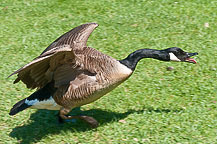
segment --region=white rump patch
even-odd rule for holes
[[[176,57],[173,53],[169,53],[170,57],[170,60],[173,61],[182,61]]]
[[[38,99],[32,100],[27,100],[26,98],[25,103],[28,105],[32,105],[31,108],[40,109],[56,110],[58,110],[62,107],[56,103],[52,97],[52,95],[49,99],[41,101],[37,100]]]

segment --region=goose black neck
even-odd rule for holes
[[[118,61],[129,68],[134,71],[137,64],[141,59],[146,58],[152,58],[164,61],[169,61],[170,57],[169,59],[169,54],[163,50],[147,49],[139,49],[141,50],[134,51],[134,52],[130,54],[125,59]]]

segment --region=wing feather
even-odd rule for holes
[[[52,43],[41,53],[39,57],[36,58],[31,62],[27,64],[10,75],[9,77],[15,74],[19,74],[17,75],[17,79],[13,82],[16,83],[20,81],[20,80],[27,85],[27,88],[40,88],[44,86],[53,80],[53,74],[57,68],[60,74],[58,75],[62,75],[65,74],[65,76],[55,79],[57,80],[56,85],[60,86],[58,85],[64,84],[69,81],[67,79],[72,72],[77,70],[72,69],[76,67],[71,65],[76,64],[76,56],[74,52],[76,49],[80,49],[82,52],[82,48],[85,47],[88,39],[93,30],[99,25],[95,23],[87,23],[89,24],[84,24],[77,27],[64,34],[57,39]],[[64,68],[65,67],[60,67],[63,65],[67,65],[66,67],[70,65],[71,67],[70,68],[66,68],[66,72]],[[62,77],[63,79],[61,81],[61,78]]]
[[[85,47],[87,46],[86,44],[88,39],[90,35],[97,26],[98,28],[98,24],[96,23],[86,23],[88,24],[84,24],[77,27],[64,34],[58,38],[45,49],[41,54],[41,55],[50,50],[61,45],[71,45],[74,49],[79,48]]]
[[[61,65],[65,62],[71,62],[73,61],[70,61],[75,59],[75,56],[72,50],[69,45],[67,46],[63,46],[65,47],[63,51],[58,51],[53,53],[49,52],[49,56],[47,53],[45,57],[39,57],[39,58],[34,60],[17,71],[12,74],[14,74],[18,73],[18,77],[15,81],[15,83],[20,81],[20,80],[27,85],[27,88],[29,88],[33,89],[37,87],[38,88],[40,88],[44,86],[48,83],[52,81],[52,77],[53,73],[57,67]],[[66,58],[69,59],[69,60],[66,60]]]

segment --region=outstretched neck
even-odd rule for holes
[[[169,59],[169,54],[163,50],[147,49],[139,49],[141,50],[134,51],[134,52],[130,54],[125,59],[118,61],[129,68],[134,71],[137,64],[141,59],[146,58],[152,58],[165,61],[169,61],[170,57]]]

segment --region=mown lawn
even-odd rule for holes
[[[159,1],[143,0],[109,0],[105,1],[97,0],[87,0],[83,1],[67,0],[0,0],[0,11],[0,79],[0,143],[160,143],[196,143],[217,143],[217,137],[217,59],[217,0],[194,0],[188,1],[166,0]],[[196,58],[198,64],[163,62],[146,58],[140,62],[132,77],[116,89],[99,100],[81,108],[100,122],[100,126],[96,129],[91,129],[84,122],[57,124],[56,111],[38,110],[28,109],[12,117],[8,113],[13,104],[34,92],[27,89],[23,83],[12,85],[15,75],[7,80],[7,76],[20,67],[29,62],[43,51],[52,41],[65,32],[79,25],[88,22],[96,22],[100,25],[93,33],[88,41],[88,45],[118,59],[124,58],[132,51],[143,48],[163,49],[175,46],[182,48],[189,52],[198,52],[199,54]],[[169,66],[175,67],[172,71],[165,70]]]

